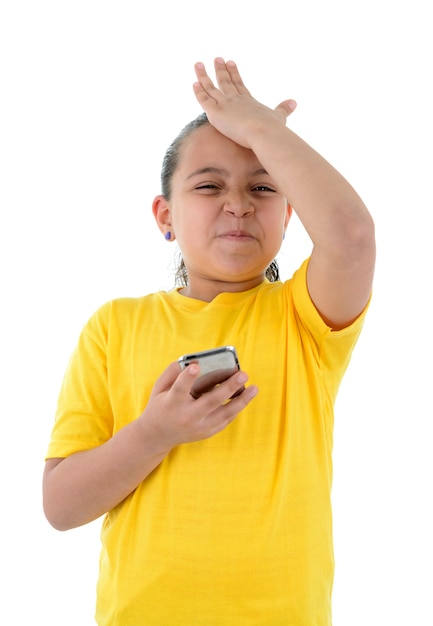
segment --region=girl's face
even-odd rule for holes
[[[290,208],[271,177],[264,169],[252,151],[244,148],[225,137],[210,125],[206,125],[196,130],[185,140],[180,153],[180,161],[172,180],[172,194],[169,202],[159,195],[154,202],[154,214],[163,233],[169,230],[177,240],[189,277],[189,285],[182,291],[185,295],[199,299],[210,300],[222,291],[241,291],[254,287],[263,281],[265,271],[280,249],[284,232],[290,217]]]

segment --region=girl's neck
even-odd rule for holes
[[[202,279],[198,281],[192,281],[185,287],[179,290],[180,294],[186,297],[207,302],[211,301],[217,296],[222,293],[236,293],[250,290],[262,283],[264,279],[264,274],[251,280],[240,282],[231,282],[221,281]]]

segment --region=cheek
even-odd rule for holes
[[[174,229],[186,233],[196,232],[198,230],[205,230],[210,228],[217,217],[218,211],[214,207],[209,204],[202,203],[195,204],[194,201],[190,201],[187,207],[185,204],[172,212],[172,221]]]
[[[277,239],[281,237],[285,229],[286,214],[279,209],[272,211],[263,211],[260,216],[260,220],[262,227],[269,237],[273,239]]]
[[[173,228],[178,246],[185,255],[187,251],[196,249],[200,247],[206,236],[206,226],[203,222],[203,217],[199,214],[195,214],[185,211],[181,216],[179,215],[173,219]]]
[[[176,233],[180,233],[185,231],[187,232],[190,228],[190,221],[189,212],[183,208],[175,207],[172,211],[172,224],[174,229]]]

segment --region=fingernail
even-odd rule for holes
[[[248,379],[247,373],[241,372],[238,376],[236,380],[237,382],[242,384],[246,382]]]
[[[252,386],[248,388],[250,398],[252,399],[253,398],[258,394],[259,390],[256,386]]]

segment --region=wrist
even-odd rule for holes
[[[135,431],[134,436],[140,443],[145,454],[149,454],[157,458],[165,458],[168,454],[175,446],[175,444],[167,441],[166,434],[157,419],[151,419],[145,410],[140,417],[131,424]]]

